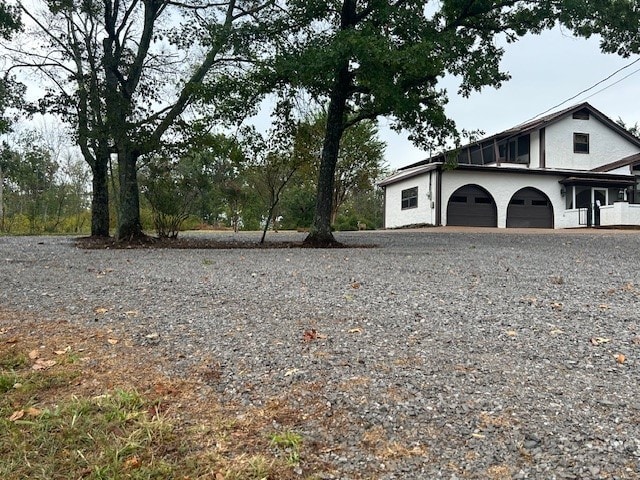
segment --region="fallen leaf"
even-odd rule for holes
[[[626,358],[624,354],[620,354],[620,353],[614,356],[615,359],[618,364],[624,364],[626,360]]]
[[[556,328],[557,329],[554,329],[549,332],[551,335],[555,335],[564,333],[564,331]]]
[[[551,308],[554,310],[558,311],[562,311],[563,307],[563,304],[559,302],[552,302],[551,304]]]
[[[299,372],[300,370],[298,368],[294,368],[285,372],[284,376],[290,376],[295,374]]]
[[[636,345],[640,345],[640,336],[636,336],[638,337],[634,337],[631,341],[631,343],[635,344]]]
[[[590,340],[590,342],[594,345],[598,346],[603,344],[608,343],[612,340],[611,339],[602,337],[592,337]]]
[[[303,335],[303,341],[306,342],[310,342],[318,338],[317,330],[313,329],[309,329],[311,330],[306,330]]]
[[[103,314],[109,311],[107,310],[109,309],[102,307],[97,307],[93,309],[96,314]]]
[[[362,329],[358,327],[359,328],[353,328],[348,330],[348,333],[362,333],[363,330]]]
[[[141,462],[140,460],[137,456],[133,456],[128,459],[124,462],[124,468],[129,469],[135,469],[140,467],[141,466]]]
[[[605,309],[605,310],[610,308],[608,304],[600,304],[599,307],[601,309]]]
[[[64,350],[56,350],[53,352],[57,355],[63,355],[71,351],[71,346],[67,346]]]
[[[472,433],[472,437],[480,439],[482,439],[486,438],[485,435],[477,433]]]
[[[138,315],[138,311],[136,310],[129,310],[131,311],[126,311],[124,312],[126,316],[134,317]]]
[[[109,344],[114,345],[116,345],[119,341],[118,339],[110,338],[107,340]]]
[[[50,360],[38,359],[32,367],[33,370],[44,370],[49,368],[57,364],[57,362],[53,360]]]
[[[33,360],[37,359],[40,355],[40,351],[38,349],[34,349],[28,353],[29,358]]]
[[[24,417],[25,413],[25,411],[23,410],[19,410],[14,412],[13,413],[8,419],[9,421],[14,422]]]
[[[9,339],[4,343],[9,344],[14,344],[19,342],[19,338],[18,337],[14,337]]]
[[[29,407],[26,411],[25,413],[30,416],[35,417],[41,415],[42,411],[34,407]]]
[[[362,285],[358,282],[352,282],[351,285],[352,288],[355,289],[359,289],[361,286]]]
[[[517,332],[513,330],[509,330],[505,332],[508,336],[517,336]]]

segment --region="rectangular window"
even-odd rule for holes
[[[510,202],[509,201],[509,205],[524,205],[525,203],[524,199],[520,199],[512,198]]]
[[[467,197],[465,196],[451,196],[450,198],[450,202],[457,203],[466,203],[467,201]]]
[[[418,187],[412,187],[414,188],[407,189],[402,191],[402,195],[401,208],[403,209],[416,208],[418,205]]]
[[[491,204],[491,199],[486,197],[475,197],[475,199],[474,199],[476,204]]]
[[[574,143],[574,153],[582,153],[589,154],[589,134],[581,133],[573,133]]]
[[[532,205],[535,206],[548,206],[548,201],[546,200],[532,200]]]

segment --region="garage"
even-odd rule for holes
[[[476,185],[465,185],[454,192],[449,199],[447,206],[447,225],[460,226],[497,227],[497,210],[495,202],[492,196],[484,189]]]
[[[506,224],[507,228],[553,228],[553,207],[547,196],[541,191],[531,187],[527,187],[520,190],[513,195],[509,203],[507,211],[507,220]]]

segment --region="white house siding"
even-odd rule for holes
[[[589,120],[583,120],[573,119],[570,115],[546,127],[545,136],[546,167],[581,170],[589,170],[639,152],[639,148],[591,115]],[[584,133],[589,134],[589,153],[573,153],[573,133]]]
[[[408,225],[417,224],[435,224],[435,204],[437,180],[438,172],[432,171],[404,180],[385,186],[385,228],[395,228]],[[402,190],[418,187],[418,204],[417,208],[401,209]],[[431,191],[430,188],[430,175],[431,177]]]
[[[497,206],[497,227],[506,228],[507,207],[512,196],[521,189],[527,187],[533,187],[543,192],[547,195],[553,206],[555,228],[562,228],[557,219],[565,209],[565,199],[560,195],[561,186],[558,181],[564,177],[552,175],[545,175],[521,174],[504,172],[491,172],[452,170],[443,172],[442,185],[442,224],[447,226],[447,207],[450,196],[459,188],[468,184],[475,184],[485,188],[492,196]]]
[[[539,131],[535,131],[530,133],[530,159],[529,168],[540,168],[540,150]]]

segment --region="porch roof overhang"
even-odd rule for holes
[[[635,185],[635,180],[632,178],[602,178],[582,176],[572,176],[561,180],[558,182],[566,186],[584,186],[603,187],[624,188]]]

